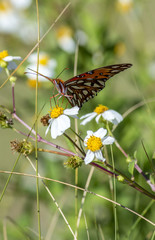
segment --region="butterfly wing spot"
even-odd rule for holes
[[[83,92],[84,95],[87,95],[88,93],[88,91],[84,89]]]
[[[118,68],[118,65],[113,65],[112,68]],[[122,65],[122,67],[123,67],[123,66]]]
[[[118,69],[114,69],[110,71],[112,72],[110,73],[112,73],[116,74],[120,72]]]
[[[76,77],[80,78],[84,78],[85,76],[85,74],[80,74],[82,75],[77,75]]]
[[[82,100],[83,97],[81,93],[79,93],[79,96]]]
[[[94,71],[93,70],[91,71],[86,72],[86,74],[90,74],[90,75],[94,74]]]
[[[71,81],[73,82],[68,82],[67,84],[67,88],[70,84],[71,85],[77,84],[77,81]],[[82,81],[78,80],[78,83],[80,81],[82,85],[83,81],[82,79]]]

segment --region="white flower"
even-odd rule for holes
[[[32,2],[32,0],[10,0],[10,1],[14,8],[21,10],[27,9],[31,4]]]
[[[51,137],[54,139],[58,138],[56,137],[62,135],[70,126],[71,125],[70,120],[68,116],[70,116],[74,118],[77,118],[78,110],[79,112],[79,107],[76,106],[70,109],[65,109],[65,110],[61,107],[56,106],[55,108],[51,109],[50,114],[51,118],[49,120],[49,125],[45,133],[45,136],[48,132],[50,128],[51,132]]]
[[[133,0],[118,0],[117,3],[117,7],[119,11],[124,12],[129,12],[132,8],[133,4]]]
[[[55,69],[57,65],[57,63],[55,59],[50,59],[48,54],[47,54],[44,52],[40,52],[39,55],[39,72],[44,75],[47,76],[53,76],[55,73]],[[36,74],[32,72],[29,69],[30,69],[37,71],[37,53],[32,53],[28,59],[29,63],[30,63],[27,67],[28,69],[26,69],[28,79],[28,83],[31,87],[35,86],[36,78]],[[49,81],[46,78],[38,74],[38,78],[39,82]]]
[[[13,33],[17,32],[18,29],[19,31],[20,21],[20,17],[17,13],[12,7],[9,1],[3,0],[1,1],[0,2],[0,32],[9,33]]]
[[[1,52],[0,53],[0,70],[1,72],[3,68],[6,67],[7,67],[8,70],[13,70],[17,68],[17,66],[15,62],[13,61],[16,60],[21,61],[22,59],[21,57],[17,56],[8,56],[8,52],[5,50]]]
[[[88,37],[84,31],[80,30],[78,30],[75,35],[75,36],[77,40],[79,45],[84,46],[86,45],[88,41]]]
[[[57,31],[57,35],[58,43],[60,47],[61,48],[65,51],[69,53],[74,53],[75,51],[75,43],[72,37],[72,30],[67,26],[64,26],[60,27]]]
[[[108,145],[113,143],[114,142],[114,138],[109,136],[104,136],[107,134],[107,130],[103,128],[99,128],[96,132],[93,133],[92,131],[87,131],[87,135],[84,140],[84,144],[87,148],[88,150],[85,157],[84,162],[85,160],[85,164],[88,164],[94,160],[94,158],[98,158],[97,159],[102,161],[103,163],[106,159],[103,157],[101,149],[103,145]]]
[[[95,118],[96,122],[98,123],[101,116],[102,118],[116,125],[122,121],[123,119],[123,118],[119,113],[114,110],[109,109],[106,107],[102,105],[99,105],[99,106],[95,108],[94,112],[90,113],[87,114],[81,117],[80,119],[84,119],[81,123],[81,125],[85,125],[86,124],[94,118]]]

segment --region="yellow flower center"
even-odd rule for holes
[[[3,12],[4,12],[8,11],[11,7],[11,6],[8,2],[4,1],[0,3],[0,11]]]
[[[122,12],[126,12],[130,11],[131,7],[132,9],[133,4],[132,0],[118,0],[117,5],[118,10]]]
[[[39,63],[42,65],[47,65],[48,61],[49,61],[49,57],[48,56],[44,56],[40,58]]]
[[[125,51],[126,51],[126,47],[124,43],[123,42],[119,42],[121,43],[116,44],[114,48],[114,51],[116,55],[120,56],[124,55]]]
[[[66,36],[70,36],[71,37],[72,36],[72,32],[71,28],[70,28],[66,26],[64,26],[60,27],[57,31],[57,37],[60,38]]]
[[[6,50],[2,50],[4,51],[0,52],[0,60],[6,57],[7,55],[8,57],[8,51]]]
[[[27,83],[29,87],[34,88],[36,88],[36,80],[34,79],[28,79]],[[41,82],[38,81],[38,87],[41,87]]]
[[[95,113],[100,114],[108,110],[109,109],[105,106],[100,104],[99,106],[95,108],[94,112],[97,112]]]
[[[94,136],[90,136],[89,139],[88,138],[86,145],[87,143],[87,148],[92,151],[94,152],[99,150],[102,146],[101,138]]]
[[[55,108],[51,109],[50,114],[51,118],[56,118],[63,114],[63,110],[65,110],[61,107],[56,106]]]

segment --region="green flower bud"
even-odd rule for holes
[[[10,80],[11,83],[15,83],[17,79],[16,77],[12,76],[11,76],[9,80]]]
[[[76,156],[71,156],[68,160],[68,161],[64,163],[65,167],[66,167],[70,168],[75,169],[81,166],[83,162],[83,161],[80,157]]]
[[[118,181],[123,182],[124,182],[124,177],[120,175],[117,176]]]
[[[10,126],[14,124],[13,123],[12,119],[10,119],[2,112],[0,112],[0,124],[1,128],[5,129],[6,128],[12,128],[12,126]]]
[[[15,140],[10,142],[11,144],[11,149],[13,152],[17,152],[21,153],[25,155],[29,155],[30,154],[34,151],[34,147],[31,142],[29,142],[24,139],[25,140],[21,141]]]
[[[0,62],[0,67],[2,68],[6,68],[8,64],[8,63],[1,59]]]

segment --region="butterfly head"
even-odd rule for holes
[[[66,90],[67,90],[64,84],[64,81],[60,79],[52,79],[53,84],[57,87],[56,88],[60,94],[65,95],[66,94]]]

